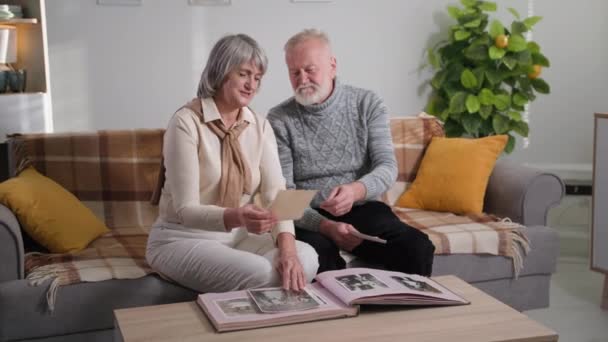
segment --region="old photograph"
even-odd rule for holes
[[[412,290],[427,292],[438,293],[442,292],[424,281],[415,280],[410,277],[404,276],[392,276],[390,277],[404,286]]]
[[[217,301],[217,304],[224,314],[229,317],[244,315],[256,314],[257,312],[255,305],[250,298],[243,297],[245,298],[239,298],[227,300],[223,300]]]
[[[362,274],[348,275],[336,277],[336,280],[343,286],[347,289],[352,292],[367,291],[372,290],[378,288],[387,288],[388,286],[375,277],[369,273],[364,273]]]
[[[298,292],[288,291],[278,288],[276,289],[253,289],[248,291],[257,306],[261,312],[275,312],[296,311],[312,309],[319,306],[319,302],[305,290]]]

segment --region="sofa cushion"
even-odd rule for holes
[[[18,176],[10,179],[0,184],[0,202],[11,210],[19,220],[20,224],[30,237],[53,253],[62,253],[78,251],[84,248],[94,239],[108,231],[107,227],[86,207],[73,195],[51,179],[40,174],[32,166],[21,172]]]
[[[57,299],[57,307],[53,313],[47,312],[46,295],[49,283],[45,283],[40,286],[30,286],[25,279],[0,283],[0,341],[31,338],[68,334],[78,332],[113,328],[113,310],[123,308],[180,302],[194,300],[198,294],[190,290],[151,275],[143,278],[131,280],[112,280],[90,283],[82,283],[60,287]]]
[[[416,178],[411,186],[397,201],[396,205],[401,207],[450,212],[458,214],[481,213],[483,209],[484,197],[488,181],[498,156],[503,151],[508,139],[508,135],[498,135],[478,139],[434,137],[431,142],[424,156]]]

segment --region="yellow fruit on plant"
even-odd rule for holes
[[[533,66],[533,70],[528,74],[528,78],[533,79],[535,79],[539,77],[541,73],[542,68],[541,65],[536,64],[534,65]]]
[[[498,48],[506,48],[508,45],[509,39],[507,35],[501,34],[502,35],[498,35],[495,39],[495,46]]]

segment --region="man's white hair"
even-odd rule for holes
[[[305,29],[291,37],[286,43],[284,47],[284,51],[287,52],[297,45],[302,42],[310,39],[314,39],[322,42],[331,50],[331,46],[330,41],[328,35],[324,32],[318,29],[314,28]]]

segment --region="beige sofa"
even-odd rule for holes
[[[113,309],[192,300],[197,295],[192,291],[152,275],[136,279],[118,279],[62,286],[57,293],[55,310],[51,315],[46,308],[47,283],[37,286],[30,286],[26,277],[24,263],[26,251],[41,249],[24,234],[15,215],[7,208],[0,205],[0,315],[0,340],[71,341],[111,341],[113,330]],[[25,146],[25,150],[38,170],[55,180],[78,197],[112,229],[126,229],[130,227],[149,227],[155,218],[157,208],[149,204],[148,200],[155,185],[162,142],[162,130],[138,130],[134,131],[104,131],[92,133],[41,135],[25,135],[9,140],[9,161],[13,168],[19,161],[13,152],[16,145]],[[510,305],[521,310],[545,307],[549,304],[549,288],[551,275],[555,270],[558,247],[557,234],[545,225],[549,207],[556,205],[563,196],[563,185],[559,177],[500,160],[497,164],[490,179],[485,198],[485,211],[503,217],[507,217],[528,227],[525,232],[532,248],[526,257],[518,278],[514,278],[513,261],[510,257],[481,254],[436,254],[433,275],[454,274]],[[409,146],[406,140],[417,134],[421,142],[416,149],[399,152],[400,180],[384,199],[388,201],[402,191],[407,181],[413,179],[425,146],[433,135],[442,134],[441,128],[433,119],[411,118],[398,118],[391,122],[396,146]],[[91,177],[91,172],[99,177],[97,184],[85,184],[80,180],[85,172]],[[107,179],[119,179],[108,184]],[[82,155],[85,151],[93,155]]]

